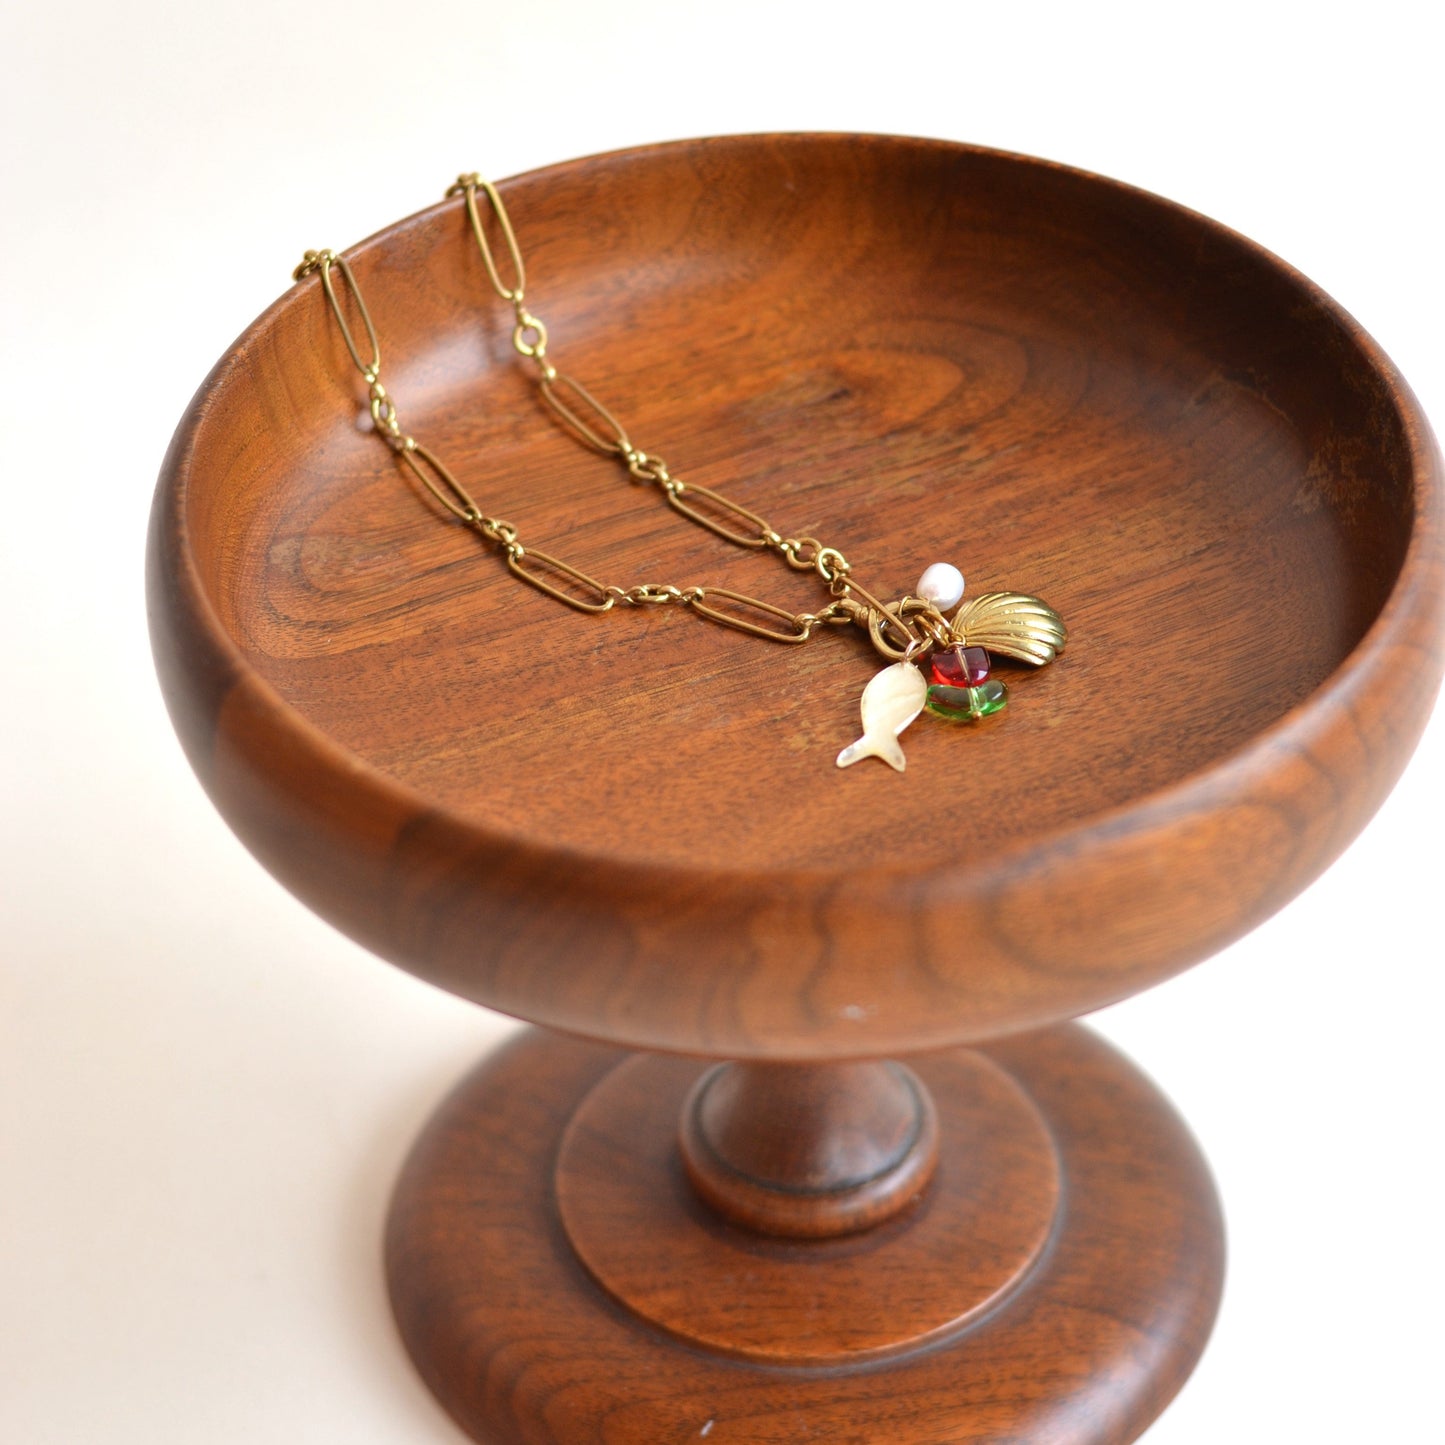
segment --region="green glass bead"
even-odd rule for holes
[[[997,679],[991,679],[978,686],[972,687],[955,687],[939,684],[930,685],[925,705],[929,712],[950,720],[973,721],[1000,711],[1007,705],[1007,687]]]

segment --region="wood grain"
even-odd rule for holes
[[[1212,222],[1129,188],[1047,164],[936,142],[850,137],[751,137],[644,149],[535,172],[504,187],[529,260],[530,294],[557,355],[681,474],[839,546],[884,593],[901,594],[932,559],[957,560],[977,590],[1009,585],[1046,596],[1071,625],[1068,654],[1024,678],[999,725],[969,731],[926,719],[908,733],[909,772],[832,767],[875,661],[855,637],[776,649],[670,611],[579,618],[529,590],[410,488],[385,448],[353,427],[358,386],[313,278],[290,291],[243,335],[199,392],[166,459],[154,509],[149,583],[157,662],[178,732],[211,797],[254,853],[308,904],[373,950],[444,987],[501,1010],[598,1038],[725,1057],[823,1059],[933,1048],[1057,1020],[1133,993],[1221,947],[1281,906],[1338,855],[1388,792],[1419,735],[1439,682],[1444,604],[1439,454],[1410,391],[1350,317],[1284,264]],[[509,353],[508,330],[454,200],[395,225],[351,252],[381,333],[388,382],[408,422],[497,514],[606,579],[718,583],[810,606],[809,581],[689,527],[551,426]]]
[[[692,1215],[673,1149],[677,1107],[699,1065],[683,1060],[633,1060],[604,1047],[529,1032],[467,1079],[434,1118],[405,1169],[394,1203],[386,1246],[393,1302],[404,1338],[425,1380],[465,1431],[489,1445],[649,1445],[705,1439],[712,1445],[791,1445],[808,1438],[848,1445],[1005,1445],[1120,1445],[1137,1437],[1176,1392],[1203,1346],[1217,1305],[1222,1268],[1221,1221],[1208,1173],[1187,1131],[1146,1079],[1094,1037],[1076,1026],[914,1062],[947,1114],[958,1084],[984,1069],[1036,1107],[1063,1180],[1047,1243],[995,1309],[968,1315],[954,1332],[876,1360],[861,1347],[924,1317],[955,1287],[964,1300],[1008,1250],[1008,1213],[979,1203],[1020,1184],[1030,1148],[1010,1153],[1006,1129],[991,1135],[987,1109],[975,1116],[977,1149],[945,1148],[939,1177],[922,1209],[865,1234],[813,1244],[768,1240]],[[651,1277],[652,1294],[636,1303],[663,1315],[688,1344],[650,1323],[592,1279],[553,1210],[554,1168],[569,1121],[598,1086],[640,1070],[658,1107],[629,1108],[634,1128],[580,1144],[610,1161],[594,1218],[622,1199],[652,1200],[648,1228],[588,1234],[619,1258],[630,1251],[632,1283]],[[696,1345],[712,1331],[731,1341],[732,1353]],[[562,1198],[568,1228],[587,1199]],[[828,1367],[779,1362],[802,1351]],[[668,1250],[683,1250],[668,1282]],[[738,1357],[772,1350],[772,1364]],[[622,1175],[630,1167],[641,1176],[634,1191]]]

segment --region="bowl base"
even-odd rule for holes
[[[941,1131],[939,1170],[916,1206],[875,1229],[821,1242],[765,1238],[712,1218],[690,1193],[675,1143],[682,1105],[707,1063],[645,1057],[532,1030],[477,1068],[433,1117],[402,1173],[388,1226],[387,1259],[393,1306],[407,1347],[430,1388],[467,1433],[490,1445],[708,1441],[752,1445],[808,1438],[913,1445],[950,1441],[1117,1445],[1137,1438],[1182,1385],[1203,1349],[1218,1305],[1223,1269],[1223,1225],[1209,1172],[1186,1128],[1150,1082],[1093,1034],[1073,1025],[910,1061],[938,1101]],[[922,1330],[908,1323],[951,1294],[957,1307],[941,1327]],[[623,1301],[641,1280],[653,1286],[648,1319]],[[979,1260],[1016,1260],[1016,1268],[980,1285]],[[1027,1186],[1011,1203],[1005,1175]],[[1005,1121],[993,1135],[981,1120],[990,1112]]]
[[[567,1237],[593,1277],[633,1313],[701,1347],[770,1364],[849,1364],[941,1338],[998,1304],[1026,1279],[1052,1237],[1061,1199],[1058,1155],[1043,1117],[1012,1077],[975,1050],[959,1050],[926,1059],[911,1079],[937,1119],[939,1166],[913,1184],[903,1207],[876,1225],[802,1242],[784,1219],[779,1228],[730,1224],[696,1185],[685,1155],[693,1135],[699,1066],[695,1060],[646,1054],[630,1056],[603,1078],[576,1111],[563,1137],[556,1173],[556,1194]],[[826,1192],[802,1186],[786,1196],[803,1208],[828,1200]],[[837,1155],[848,1142],[847,1130],[834,1130],[816,1153]],[[785,1079],[776,1079],[775,1096],[787,1100]],[[826,1086],[828,1066],[814,1067]]]

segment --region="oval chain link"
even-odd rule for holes
[[[332,250],[308,251],[292,275],[297,282],[316,272],[350,358],[367,383],[371,424],[428,493],[446,510],[501,549],[514,576],[565,605],[590,613],[604,613],[617,604],[640,607],[681,604],[705,619],[769,641],[800,645],[822,625],[857,625],[867,630],[876,649],[888,657],[913,657],[922,649],[947,644],[949,625],[937,609],[915,597],[888,605],[855,580],[845,554],[813,537],[787,538],[756,513],[710,488],[675,477],[661,457],[636,448],[620,420],[580,382],[558,370],[548,356],[548,328],[526,307],[526,265],[505,205],[494,184],[473,173],[461,175],[445,195],[461,197],[493,291],[514,309],[513,348],[536,365],[541,399],[566,431],[584,446],[617,457],[634,481],[658,486],[674,512],[735,546],[777,552],[791,570],[816,573],[834,599],[817,612],[797,612],[726,588],[644,583],[625,588],[603,583],[561,558],[522,544],[513,525],[485,514],[442,460],[402,428],[395,402],[381,382],[381,351],[375,327],[349,262]],[[506,247],[512,280],[503,279],[478,200],[481,195]],[[332,277],[337,271],[365,332],[370,358],[366,360]]]
[[[582,384],[558,371],[547,355],[547,330],[525,305],[525,271],[521,250],[504,201],[493,184],[472,173],[459,176],[446,195],[464,197],[468,218],[491,283],[498,296],[513,306],[516,318],[512,344],[521,355],[538,363],[541,397],[570,434],[595,450],[617,456],[635,481],[660,485],[669,505],[682,516],[736,546],[776,551],[793,571],[814,571],[836,599],[855,591],[867,604],[867,627],[876,647],[887,655],[936,647],[947,634],[947,622],[936,609],[918,599],[904,599],[916,605],[905,611],[901,604],[884,604],[852,578],[852,568],[841,551],[812,537],[788,538],[779,533],[760,515],[712,490],[674,476],[661,459],[634,447],[622,422]],[[491,242],[476,198],[482,195],[510,254],[516,285],[510,288],[500,279]],[[559,384],[581,401],[592,422],[559,395]],[[807,632],[797,638],[766,631],[759,634],[786,641],[806,640]],[[762,604],[757,610],[769,611],[773,604]],[[809,615],[777,612],[790,618]],[[897,650],[889,643],[900,638]]]

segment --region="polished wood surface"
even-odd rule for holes
[[[554,352],[682,475],[842,547],[870,584],[897,596],[936,558],[957,560],[975,591],[1009,585],[1046,596],[1071,625],[1066,656],[1016,685],[998,724],[969,730],[924,718],[907,734],[908,772],[832,766],[876,662],[859,635],[775,648],[664,608],[585,618],[532,591],[410,486],[384,447],[355,428],[359,386],[313,277],[289,292],[241,338],[197,396],[167,459],[153,515],[151,605],[159,669],[180,736],[211,797],[256,855],[306,902],[372,949],[458,994],[599,1039],[736,1057],[805,1059],[907,1052],[1047,1022],[1126,996],[1224,945],[1284,903],[1339,853],[1391,787],[1425,721],[1442,668],[1439,456],[1412,396],[1371,342],[1326,296],[1244,239],[1164,201],[1065,168],[938,142],[849,137],[751,137],[665,146],[563,165],[505,185]],[[821,596],[813,582],[692,528],[552,426],[509,350],[509,332],[454,200],[393,226],[352,252],[405,420],[496,514],[607,580],[720,583],[806,607]]]
[[[476,1441],[624,1445],[705,1439],[712,1445],[791,1445],[808,1438],[853,1445],[937,1445],[940,1441],[1027,1445],[1121,1445],[1139,1434],[1177,1391],[1202,1347],[1217,1305],[1222,1267],[1220,1213],[1207,1171],[1188,1133],[1149,1082],[1097,1038],[1076,1026],[913,1062],[938,1099],[946,1141],[938,1175],[918,1211],[863,1234],[816,1244],[773,1240],[712,1221],[690,1201],[673,1149],[677,1109],[700,1063],[623,1057],[609,1048],[529,1032],[464,1082],[430,1124],[406,1167],[394,1203],[386,1247],[392,1294],[402,1332],[424,1379]],[[997,1188],[1028,1201],[1029,1148],[1013,1151],[982,1108],[968,1124],[970,1081],[988,1077],[1038,1112],[1068,1185],[1049,1197],[1047,1240],[997,1307],[968,1314],[953,1331],[877,1361],[858,1348],[971,1280],[979,1287],[1006,1252],[1007,1211],[985,1204],[992,1228],[976,1224],[979,1202]],[[579,1142],[614,1184],[596,1212],[625,1199],[628,1168],[639,1175],[632,1201],[652,1200],[648,1228],[631,1234],[633,1279],[651,1277],[657,1290],[638,1306],[668,1315],[670,1334],[595,1282],[567,1234],[585,1201],[562,1194],[560,1225],[552,1201],[569,1174],[567,1127],[614,1080],[629,1094],[633,1130]],[[828,1365],[757,1363],[745,1355],[785,1341]],[[725,1335],[731,1353],[675,1339],[688,1328]],[[692,1234],[701,1244],[664,1281],[665,1257]],[[713,1273],[691,1272],[701,1256],[717,1261]]]
[[[1341,851],[1390,789],[1423,727],[1445,663],[1440,453],[1409,390],[1356,323],[1302,277],[1239,236],[1155,197],[1053,165],[936,141],[785,135],[683,143],[573,162],[505,185],[556,361],[600,395],[677,474],[845,551],[865,583],[896,597],[935,559],[961,564],[975,593],[1009,587],[1042,595],[1068,619],[1067,654],[1015,684],[1011,708],[985,728],[922,721],[907,734],[908,772],[833,766],[877,662],[859,635],[775,648],[664,608],[583,618],[518,583],[355,426],[359,384],[313,277],[249,327],[198,394],[166,459],[153,515],[149,578],[156,658],[176,727],[210,796],[260,860],[315,910],[382,955],[465,997],[587,1038],[707,1058],[625,1058],[602,1044],[531,1035],[476,1073],[431,1123],[398,1189],[387,1244],[394,1307],[419,1369],[478,1441],[983,1441],[1094,1445],[1132,1440],[1171,1398],[1202,1348],[1218,1297],[1223,1249],[1214,1192],[1189,1136],[1145,1080],[1077,1028],[1020,1034],[1132,993],[1209,954],[1289,900]],[[456,200],[398,223],[349,253],[379,325],[387,383],[408,426],[524,538],[608,581],[719,585],[809,608],[817,584],[693,528],[550,424],[512,350]]]

